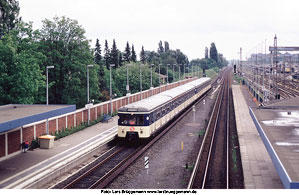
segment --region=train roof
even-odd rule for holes
[[[180,95],[191,89],[204,83],[210,80],[210,78],[204,77],[206,78],[201,78],[191,82],[183,85],[163,92],[150,97],[124,106],[120,108],[119,109],[120,112],[147,112],[163,104]]]

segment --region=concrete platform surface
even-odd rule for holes
[[[25,183],[27,186],[31,182],[36,182],[45,174],[50,174],[49,171],[53,172],[61,167],[66,166],[69,161],[77,155],[82,155],[93,148],[98,146],[109,139],[111,140],[117,133],[116,127],[118,116],[115,116],[111,122],[107,123],[99,123],[69,136],[60,139],[56,141],[54,147],[50,149],[36,149],[32,151],[28,151],[12,157],[6,160],[0,162],[0,188],[26,188]]]
[[[255,102],[252,101],[252,98],[244,86],[236,85],[232,85],[232,89],[234,101],[235,113],[238,134],[242,161],[245,189],[279,189],[283,188],[283,186],[278,175],[269,155],[249,113],[249,106],[256,106]]]
[[[253,108],[249,110],[253,119],[267,149],[278,173],[283,183],[285,188],[294,188],[299,189],[299,102],[299,98],[292,98],[294,99],[285,100],[274,103],[267,106],[263,108]]]

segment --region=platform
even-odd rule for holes
[[[235,113],[238,135],[241,152],[241,157],[243,169],[244,179],[244,184],[246,189],[278,189],[283,188],[283,186],[278,175],[269,155],[249,113],[249,106],[254,107],[257,105],[252,100],[252,98],[244,86],[236,85],[232,85]]]
[[[285,188],[292,188],[299,189],[299,103],[299,98],[295,98],[287,100],[279,101],[273,104],[270,104],[263,108],[251,108],[250,113],[260,134],[277,171]]]
[[[11,188],[15,189],[24,188],[40,188],[47,179],[49,181],[56,177],[58,173],[65,172],[79,162],[77,161],[78,156],[83,156],[92,152],[97,147],[106,143],[115,137],[117,131],[116,127],[117,121],[117,116],[115,116],[113,121],[108,123],[99,123],[69,136],[57,140],[54,147],[50,149],[36,149],[33,151],[27,151],[27,153],[22,153],[8,159],[0,162],[0,188]]]

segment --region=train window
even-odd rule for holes
[[[160,109],[161,108],[157,109],[156,114],[156,120],[160,119],[160,114],[161,116]]]
[[[154,123],[156,119],[156,113],[154,111],[151,115],[151,123]]]
[[[125,114],[121,114],[120,117],[119,121],[119,125],[130,126],[135,126],[144,125],[144,115],[139,114],[135,115]]]

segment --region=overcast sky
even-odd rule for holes
[[[277,34],[279,46],[299,46],[299,0],[264,0],[19,0],[20,6],[20,16],[27,22],[32,21],[35,29],[41,28],[44,18],[51,19],[56,16],[65,16],[78,21],[86,31],[86,38],[92,40],[91,45],[93,48],[98,37],[103,48],[105,38],[111,48],[113,39],[115,39],[118,48],[123,52],[127,41],[131,44],[133,43],[139,58],[142,44],[146,50],[153,50],[157,51],[159,41],[168,41],[171,49],[179,49],[187,55],[189,60],[204,57],[204,50],[206,46],[210,47],[211,42],[215,42],[218,52],[223,53],[227,59],[235,59],[239,58],[239,52],[241,46],[243,49],[243,59],[251,52],[264,51],[265,43],[273,45],[273,39],[275,34]]]

